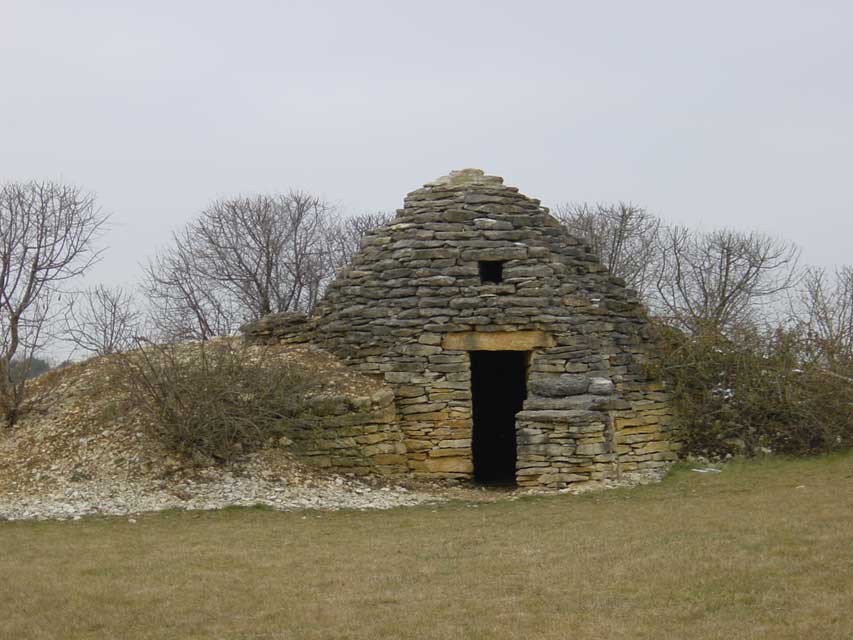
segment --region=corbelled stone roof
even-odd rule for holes
[[[439,178],[408,194],[393,221],[365,236],[361,250],[331,284],[309,322],[273,322],[258,328],[257,338],[316,342],[361,372],[380,378],[394,389],[408,470],[419,473],[465,477],[471,474],[472,401],[469,351],[525,351],[530,355],[527,376],[529,394],[517,418],[517,480],[520,484],[554,486],[604,477],[616,468],[631,469],[659,467],[672,457],[666,437],[667,410],[657,392],[649,390],[642,365],[645,357],[645,316],[641,305],[620,279],[611,276],[590,249],[574,237],[535,199],[478,169],[463,169]],[[618,425],[631,430],[619,441]],[[486,276],[497,265],[500,277]]]
[[[487,175],[481,170],[474,167],[450,172],[449,174],[427,183],[423,187],[408,194],[404,200],[404,209],[398,211],[398,215],[403,216],[412,213],[443,213],[439,220],[452,223],[462,221],[466,218],[459,209],[482,213],[486,216],[493,214],[510,214],[548,213],[548,209],[541,206],[540,200],[524,196],[517,187],[505,185],[502,177]],[[550,216],[541,220],[551,226],[559,226],[558,222]]]

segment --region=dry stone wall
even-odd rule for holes
[[[334,353],[359,372],[382,380],[393,390],[399,427],[406,450],[399,470],[432,476],[471,477],[472,401],[469,350],[516,350],[529,352],[527,400],[517,418],[517,483],[526,486],[564,487],[570,483],[601,479],[625,472],[663,466],[676,456],[669,438],[670,416],[662,389],[643,375],[649,342],[644,312],[635,295],[619,279],[611,277],[588,248],[569,234],[538,202],[478,170],[466,170],[450,174],[408,195],[394,222],[365,237],[362,250],[332,284],[312,317],[293,315],[273,317],[247,328],[247,339],[259,341],[313,342]],[[499,283],[488,281],[497,262]]]
[[[397,474],[406,465],[405,450],[398,424],[393,392],[386,387],[367,395],[353,394],[327,395],[310,399],[306,417],[291,428],[287,437],[290,450],[310,465],[358,475],[373,473],[384,474]]]

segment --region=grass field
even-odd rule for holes
[[[681,468],[660,485],[581,496],[553,496],[484,503],[453,503],[385,512],[279,513],[253,509],[216,512],[176,512],[138,516],[136,525],[123,518],[44,523],[0,523],[0,638],[220,638],[224,639],[355,638],[698,638],[853,639],[853,455],[806,460],[732,463],[720,474],[700,474]]]

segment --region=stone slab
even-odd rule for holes
[[[472,331],[447,333],[442,340],[442,348],[450,350],[475,351],[528,351],[538,348],[555,346],[556,342],[551,335],[543,331],[503,331],[485,332]]]

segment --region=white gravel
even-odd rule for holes
[[[125,516],[171,509],[190,510],[214,510],[235,506],[247,507],[264,505],[275,510],[288,511],[309,509],[330,511],[346,509],[361,510],[381,510],[460,499],[475,502],[514,499],[526,495],[578,494],[587,492],[630,487],[659,482],[665,473],[658,471],[625,474],[621,479],[577,484],[557,492],[531,489],[509,491],[460,486],[454,488],[438,485],[425,485],[414,490],[392,485],[379,486],[354,478],[339,476],[295,484],[284,481],[230,475],[198,481],[185,479],[177,481],[128,481],[100,480],[70,483],[66,489],[43,492],[37,495],[0,495],[0,520],[62,520],[77,519],[87,516]]]
[[[36,496],[0,497],[0,519],[15,520],[78,519],[85,516],[120,516],[171,509],[194,510],[213,510],[233,506],[265,505],[273,509],[285,511],[303,509],[333,510],[348,509],[384,509],[443,501],[442,497],[421,492],[409,491],[402,487],[374,487],[355,480],[339,478],[313,486],[294,486],[279,482],[250,478],[234,477],[202,482],[184,481],[165,486],[144,482],[133,483],[93,482],[75,483],[63,491],[55,491]]]

